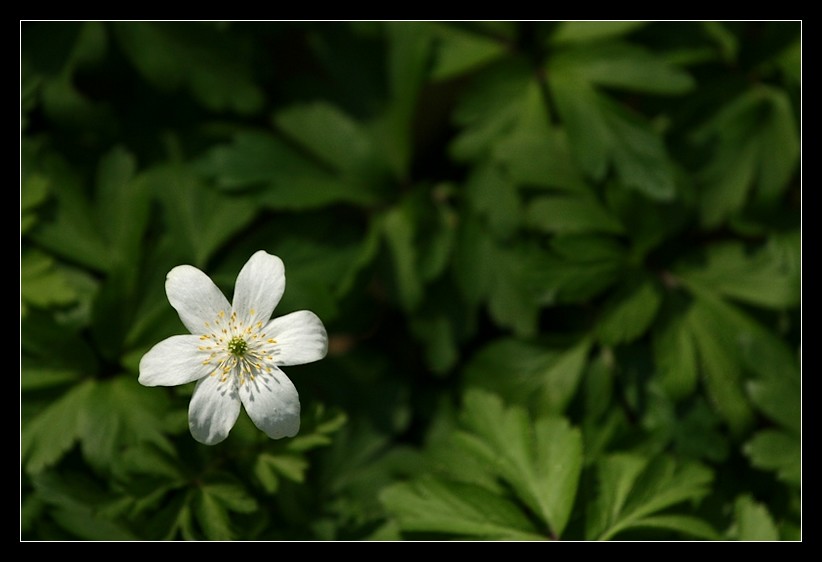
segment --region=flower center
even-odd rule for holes
[[[229,352],[238,357],[242,357],[246,352],[248,348],[248,344],[246,342],[243,338],[238,336],[233,336],[226,346]]]
[[[197,348],[200,352],[208,353],[208,357],[203,359],[202,364],[214,366],[211,376],[219,377],[220,382],[224,383],[233,378],[243,385],[246,380],[254,381],[256,376],[264,376],[272,373],[277,368],[274,357],[279,353],[276,349],[277,340],[268,337],[263,331],[263,324],[260,320],[255,324],[246,325],[238,318],[238,314],[233,310],[227,319],[224,311],[220,311],[212,322],[204,322],[205,331],[199,338],[204,343]],[[249,315],[253,315],[252,309]]]

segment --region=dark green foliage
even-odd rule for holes
[[[552,540],[793,540],[801,538],[801,235],[800,220],[801,24],[797,22],[24,22],[21,27],[21,537],[25,540]],[[243,414],[227,440],[209,448],[189,436],[186,410],[193,386],[145,389],[137,381],[139,359],[154,343],[185,330],[163,293],[166,272],[183,263],[202,268],[229,296],[236,271],[259,248],[280,256],[286,265],[287,289],[275,316],[304,308],[318,313],[329,330],[329,355],[321,363],[287,369],[303,402],[302,429],[296,438],[270,441]]]

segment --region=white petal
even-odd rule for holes
[[[266,433],[270,438],[277,439],[284,437],[293,437],[298,433],[300,425],[300,406],[298,392],[290,380],[281,370],[274,368],[271,373],[265,373],[257,374],[253,380],[248,379],[240,386],[239,393],[243,404],[249,416],[257,427]]]
[[[196,386],[189,406],[189,425],[192,436],[198,441],[207,445],[213,445],[224,440],[234,425],[240,412],[240,401],[234,376],[230,376],[225,382],[221,382],[220,375],[204,377]]]
[[[251,326],[259,322],[265,323],[269,320],[285,289],[284,265],[281,259],[264,251],[260,250],[253,255],[244,266],[237,277],[233,299],[233,310],[244,325]]]
[[[220,311],[224,311],[225,316],[229,314],[230,306],[227,300],[220,290],[207,275],[195,267],[188,265],[182,265],[172,269],[167,276],[166,283],[166,292],[170,303],[177,311],[183,323],[192,334],[202,334],[207,333],[206,322],[212,323]]]
[[[184,384],[206,377],[214,370],[214,365],[202,363],[208,358],[208,353],[197,349],[202,343],[197,335],[176,335],[168,338],[155,345],[141,358],[139,366],[139,382],[146,386],[172,386]]]
[[[273,347],[274,362],[278,365],[298,365],[317,361],[326,356],[328,344],[327,333],[320,319],[312,312],[304,310],[294,312],[270,321],[263,329],[266,339],[272,338],[277,342]]]

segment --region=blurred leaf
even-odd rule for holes
[[[540,414],[548,413],[557,414],[563,413],[566,407],[575,394],[585,367],[591,342],[584,340],[563,350],[515,339],[504,339],[491,342],[474,355],[465,367],[465,379],[471,386],[479,386],[497,393],[511,403],[528,405],[531,410]]]
[[[175,238],[176,242],[194,262],[195,266],[203,267],[207,261],[228,239],[246,226],[256,216],[257,208],[248,198],[234,197],[222,194],[201,183],[186,167],[175,165],[154,167],[141,178],[154,192],[159,198],[164,208],[169,232]]]
[[[635,45],[615,41],[581,45],[561,50],[551,59],[550,67],[553,71],[572,72],[577,76],[594,85],[631,90],[654,94],[682,94],[694,88],[694,80],[684,71],[673,66],[655,54]],[[568,22],[581,24],[585,22]]]
[[[254,474],[260,481],[266,491],[273,494],[279,487],[279,477],[282,476],[296,482],[303,482],[305,472],[308,467],[308,462],[302,457],[291,455],[274,455],[263,453],[257,457],[254,467]]]
[[[84,456],[92,466],[102,469],[109,468],[117,459],[119,451],[126,446],[140,444],[152,444],[167,451],[172,447],[164,434],[163,417],[166,406],[163,400],[131,378],[122,376],[109,381],[98,383],[90,394],[86,405],[79,414],[80,418],[78,430]]]
[[[686,501],[698,500],[709,492],[709,485],[713,477],[711,471],[697,464],[677,464],[669,458],[661,457],[651,460],[638,456],[623,454],[614,454],[600,461],[597,466],[599,490],[596,502],[589,514],[586,536],[593,540],[607,540],[628,529],[658,526],[675,530],[699,537],[710,535],[710,526],[696,518],[679,516],[672,518],[669,514],[659,515],[662,511]]]
[[[194,25],[176,22],[131,22],[113,23],[115,35],[126,55],[147,80],[159,89],[170,92],[184,85],[197,101],[210,110],[217,111],[229,110],[242,114],[253,114],[260,110],[264,102],[264,94],[253,80],[247,59],[229,30],[221,29],[208,22]]]
[[[28,251],[21,254],[20,269],[20,281],[21,301],[26,306],[32,306],[43,308],[70,304],[76,300],[77,294],[62,272],[57,268],[55,262],[45,254],[35,251]]]
[[[591,84],[582,77],[568,71],[561,70],[555,73],[551,71],[549,85],[554,100],[568,136],[571,152],[583,171],[596,180],[601,180],[605,176],[612,151],[613,137],[600,105],[599,96]]]
[[[495,60],[506,52],[506,46],[494,38],[487,36],[468,32],[447,24],[432,24],[435,40],[435,61],[431,74],[432,78],[436,80],[452,78]]]
[[[774,376],[770,378],[752,381],[747,386],[748,393],[755,405],[770,418],[784,427],[797,433],[801,432],[801,388],[798,380],[793,380],[788,377]]]
[[[765,470],[776,472],[779,478],[788,483],[799,485],[801,481],[801,459],[802,451],[800,439],[798,435],[777,430],[763,430],[756,433],[753,438],[744,445],[744,452],[750,459],[753,466]]]
[[[340,202],[367,204],[375,202],[374,194],[363,183],[351,184],[336,176],[318,163],[313,162],[278,138],[267,133],[247,131],[235,134],[231,144],[215,146],[197,164],[198,170],[216,180],[218,186],[233,190],[238,189],[259,188],[255,195],[262,202],[274,209],[290,209],[305,210]]]
[[[378,144],[394,172],[396,178],[407,179],[413,153],[412,127],[416,111],[418,97],[426,76],[432,44],[432,35],[424,22],[391,22],[386,25],[387,39],[387,67],[390,102],[381,119],[374,124],[374,133]]]
[[[560,537],[568,521],[576,494],[582,459],[581,433],[562,418],[541,418],[532,423],[524,410],[517,407],[506,408],[497,396],[481,391],[471,390],[466,394],[462,421],[469,432],[458,434],[459,443],[488,463],[489,468],[512,486],[518,497],[550,527],[553,536]]]
[[[412,532],[446,533],[462,537],[503,540],[538,540],[543,539],[516,505],[476,485],[445,481],[429,478],[406,484],[397,484],[384,490],[381,495],[381,500],[397,519],[402,530]]]
[[[540,302],[548,304],[585,302],[602,292],[619,280],[627,261],[626,251],[612,239],[591,235],[564,235],[554,237],[551,242],[554,252],[545,255],[543,264],[537,276],[540,282],[538,296]]]
[[[50,189],[49,180],[43,176],[35,173],[27,176],[21,182],[20,200],[21,212],[21,235],[26,234],[34,225],[37,219],[35,209],[45,201],[48,197]]]
[[[610,104],[604,116],[609,124],[613,137],[612,144],[613,164],[622,184],[656,201],[669,201],[674,198],[676,191],[672,165],[662,137],[636,116],[630,114],[614,104]]]
[[[697,386],[699,369],[697,355],[696,344],[687,324],[685,312],[676,311],[666,318],[661,327],[653,332],[653,348],[656,368],[660,378],[660,383],[667,395],[676,400],[689,396]]]
[[[149,219],[149,192],[141,182],[133,180],[136,170],[136,161],[133,155],[119,147],[113,149],[102,158],[97,169],[96,186],[96,204],[97,222],[100,226],[101,233],[108,243],[112,263],[116,267],[135,274],[138,269],[143,247],[143,235]]]
[[[201,489],[209,495],[215,498],[223,505],[231,511],[242,513],[254,513],[258,508],[258,504],[250,494],[239,484],[215,482],[206,485]]]
[[[194,503],[194,514],[205,535],[208,540],[228,541],[234,539],[235,535],[231,525],[230,519],[225,507],[211,491],[209,487],[201,487]]]
[[[383,223],[385,237],[393,259],[395,275],[400,303],[406,311],[413,311],[421,301],[423,293],[423,283],[418,270],[418,257],[414,239],[415,222],[410,215],[410,211],[407,206],[400,206],[393,209],[386,214]]]
[[[386,165],[377,153],[370,133],[353,119],[334,106],[320,102],[314,102],[310,104],[295,105],[277,113],[274,119],[280,129],[319,160],[329,165],[336,170],[350,175],[354,180],[369,183],[380,179],[380,173]]]
[[[533,79],[531,69],[522,61],[512,61],[508,64],[492,65],[475,76],[464,94],[459,99],[452,118],[463,129],[451,144],[450,151],[457,161],[471,161],[486,157],[505,136],[517,128],[517,124],[527,124],[530,128],[536,124],[547,125],[547,121],[535,118],[534,111],[537,101],[541,106],[540,110],[544,113],[547,109],[541,95],[539,86]]]
[[[734,504],[735,524],[734,534],[736,539],[742,541],[774,541],[779,540],[779,534],[774,522],[766,507],[749,496],[739,496]]]
[[[525,219],[530,226],[547,232],[568,233],[594,232],[621,233],[623,228],[617,220],[604,208],[594,200],[580,197],[549,196],[542,196],[534,199],[527,207]]]
[[[556,69],[549,67],[550,79],[549,84],[560,115],[567,131],[572,153],[584,171],[595,180],[603,180],[611,163],[622,184],[655,200],[664,201],[672,199],[675,193],[673,169],[662,139],[645,122],[597,92],[588,79],[578,74],[573,67],[568,68],[561,65]]]
[[[559,23],[552,36],[552,41],[556,43],[571,43],[593,41],[625,35],[648,24],[647,22],[637,21],[567,21]]]
[[[717,301],[702,298],[695,301],[689,312],[687,320],[689,329],[697,348],[701,369],[704,375],[708,393],[714,406],[729,425],[733,432],[739,434],[752,423],[752,410],[743,392],[742,365],[740,359],[740,336],[733,313]]]
[[[598,336],[601,342],[607,345],[614,345],[632,341],[641,336],[649,327],[657,314],[662,298],[659,289],[652,279],[645,277],[632,277],[623,283],[606,303],[597,327]]]
[[[575,193],[580,192],[585,193],[589,191],[579,170],[572,159],[567,137],[562,130],[552,130],[545,132],[518,132],[505,137],[495,144],[494,156],[503,166],[512,180],[520,184],[553,188]]]
[[[762,86],[743,93],[724,107],[694,134],[694,139],[698,144],[711,146],[714,157],[708,162],[699,175],[702,188],[700,205],[701,217],[705,226],[715,226],[743,207],[755,184],[758,200],[770,205],[783,193],[794,174],[799,157],[799,135],[796,129],[793,111],[785,93],[776,89]]]
[[[766,245],[751,253],[745,251],[743,244],[739,242],[729,242],[711,245],[706,251],[705,264],[683,269],[678,273],[690,283],[698,284],[725,296],[760,306],[776,308],[785,308],[797,305],[800,299],[800,238],[798,232],[782,238],[782,245],[775,239]]]
[[[137,537],[120,522],[112,519],[101,512],[100,506],[105,499],[100,490],[86,478],[72,475],[67,477],[50,471],[34,476],[33,481],[38,497],[51,507],[50,514],[56,523],[71,534],[72,538],[82,540],[127,541],[137,540]]]
[[[465,187],[466,195],[474,211],[479,215],[485,217],[494,232],[502,236],[509,236],[514,232],[520,221],[520,200],[516,188],[505,177],[497,167],[491,166],[480,166],[471,174]]]
[[[26,473],[37,474],[60,460],[80,437],[83,412],[87,407],[95,387],[93,381],[86,381],[75,386],[32,418],[22,423],[21,446],[21,457]]]
[[[32,232],[32,238],[45,249],[70,262],[79,263],[94,271],[107,271],[110,266],[110,256],[106,242],[100,235],[93,204],[88,197],[82,181],[76,174],[61,158],[49,158],[43,166],[42,173],[48,178],[49,184],[56,187],[52,192],[57,206],[57,210],[53,219],[41,222],[36,230]]]

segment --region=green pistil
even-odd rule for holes
[[[238,357],[243,356],[247,350],[248,347],[246,341],[242,338],[238,336],[234,336],[228,343],[228,351]]]

